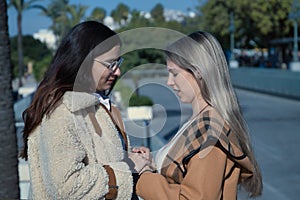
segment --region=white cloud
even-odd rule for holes
[[[40,29],[38,32],[33,34],[33,38],[40,40],[42,42],[46,43],[47,47],[51,49],[55,49],[55,47],[56,39],[54,34],[53,31],[46,29]]]
[[[170,21],[172,20],[176,21],[181,22],[185,19],[183,18],[187,15],[183,12],[178,10],[165,9],[164,12],[164,16],[166,21]]]

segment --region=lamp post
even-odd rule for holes
[[[294,62],[298,62],[299,61],[298,56],[298,24],[297,19],[292,20],[294,21],[294,41],[293,56],[293,60]]]
[[[239,66],[239,64],[237,60],[235,60],[234,51],[234,43],[235,45],[234,38],[235,27],[234,24],[234,12],[231,7],[229,10],[230,12],[230,23],[229,27],[230,37],[230,48],[231,54],[229,62],[229,66],[232,68],[238,68]]]
[[[230,60],[234,60],[234,54],[233,56],[234,46],[234,33],[235,29],[234,24],[234,15],[233,11],[230,11],[230,23],[229,27],[230,35],[230,47],[231,53]]]
[[[300,16],[299,8],[299,4],[298,4],[297,0],[294,0],[292,5],[291,14],[290,12],[289,18],[293,20],[294,30],[293,50],[293,62],[290,63],[290,69],[293,71],[300,71],[300,64],[298,56],[298,20]]]
[[[217,1],[217,4],[220,4],[226,8],[229,13],[229,23],[230,41],[230,50],[229,67],[232,68],[238,68],[239,66],[239,64],[236,59],[235,61],[234,52],[234,34],[235,30],[234,21],[234,11],[232,7],[233,6],[229,6],[224,2],[226,1]]]

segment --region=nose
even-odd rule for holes
[[[170,74],[169,74],[167,82],[168,87],[169,86],[173,86],[174,84],[173,78],[172,78]]]
[[[121,75],[121,71],[120,68],[118,68],[113,72],[113,76],[114,75],[119,77]]]

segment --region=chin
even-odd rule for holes
[[[182,103],[186,103],[186,99],[182,98],[183,97],[178,96],[180,100]]]
[[[189,101],[183,100],[181,98],[181,102],[184,103],[191,103]]]
[[[191,103],[191,101],[190,100],[185,98],[179,97],[181,102],[184,103]]]
[[[104,91],[110,89],[112,85],[110,84],[106,84],[102,85],[101,86],[99,85],[97,89],[97,90]]]

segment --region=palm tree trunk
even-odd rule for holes
[[[17,19],[18,33],[18,57],[19,73],[19,87],[23,86],[22,85],[22,78],[24,73],[23,58],[23,52],[22,35],[22,13],[18,13]]]
[[[1,94],[0,101],[0,165],[0,199],[19,199],[20,193],[19,187],[18,164],[18,153],[17,142],[14,119],[13,101],[12,88],[12,72],[10,60],[10,48],[8,32],[7,17],[7,7],[6,0],[0,0],[0,25],[1,29],[0,34],[0,91]]]

